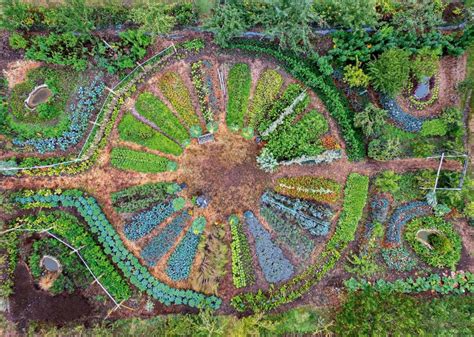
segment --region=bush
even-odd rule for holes
[[[244,117],[248,107],[248,103],[251,85],[251,78],[250,69],[247,64],[240,63],[236,64],[230,69],[227,82],[228,99],[227,106],[226,123],[228,127],[238,130],[244,126]]]
[[[365,73],[358,62],[357,61],[356,65],[352,65],[350,64],[345,66],[344,69],[344,81],[349,84],[350,87],[361,87],[366,88],[369,84],[369,80],[370,80],[369,76]]]
[[[447,127],[446,122],[442,119],[432,119],[434,120],[429,120],[424,122],[420,134],[425,137],[434,136],[442,136],[446,135],[447,131]]]
[[[435,75],[438,69],[439,65],[439,57],[440,51],[432,48],[424,47],[418,51],[414,58],[410,63],[411,71],[418,81],[422,80],[425,77],[431,77]]]
[[[13,49],[15,50],[20,49],[26,49],[28,44],[27,40],[20,34],[15,32],[9,35],[9,46]]]
[[[368,137],[374,136],[380,133],[382,129],[386,124],[387,111],[378,108],[371,103],[365,107],[363,111],[356,113],[354,119],[354,125],[362,129],[363,133]]]
[[[369,72],[373,85],[376,89],[381,91],[385,94],[393,97],[399,94],[407,83],[409,79],[410,63],[409,56],[409,52],[402,49],[393,48],[386,51],[376,60],[369,62]]]
[[[384,171],[376,177],[375,181],[375,185],[377,189],[381,192],[390,192],[394,193],[400,189],[399,182],[401,178],[402,177],[394,172],[395,171],[387,170],[389,171]]]
[[[112,149],[110,157],[111,166],[123,170],[128,170],[146,173],[156,173],[176,170],[177,164],[169,159],[149,153],[137,151],[122,147],[116,147]]]
[[[369,144],[368,151],[368,156],[373,159],[381,161],[391,160],[401,155],[401,146],[400,142],[398,138],[387,137],[385,138],[381,138],[372,140]]]

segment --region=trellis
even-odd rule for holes
[[[56,167],[62,165],[66,165],[80,162],[88,160],[90,156],[83,157],[84,152],[86,148],[89,144],[89,140],[91,136],[95,133],[96,127],[100,127],[103,125],[98,121],[102,115],[111,95],[117,96],[116,89],[120,86],[133,75],[136,71],[140,70],[146,72],[144,67],[158,57],[165,53],[170,49],[173,49],[171,56],[172,55],[178,52],[174,43],[171,44],[171,45],[149,58],[145,61],[141,63],[137,62],[137,66],[129,73],[118,83],[111,88],[105,87],[109,92],[102,105],[94,121],[89,121],[93,126],[90,131],[78,155],[75,159],[52,164],[44,165],[39,165],[27,167],[0,167],[0,172],[4,171],[18,171],[36,169],[42,169]]]
[[[423,187],[420,189],[431,190],[435,193],[437,190],[456,191],[461,191],[462,189],[467,171],[469,160],[469,156],[466,154],[457,154],[447,155],[443,152],[441,155],[435,156],[427,157],[427,159],[434,159],[439,158],[440,162],[437,171],[435,182],[433,187]],[[439,178],[443,163],[445,158],[464,158],[464,163],[463,168],[462,175],[459,182],[458,187],[438,187]]]

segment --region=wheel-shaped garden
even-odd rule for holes
[[[3,234],[23,248],[6,264],[6,270],[17,279],[26,265],[37,288],[56,294],[78,291],[87,297],[102,295],[105,299],[97,306],[116,316],[176,312],[205,306],[226,313],[267,311],[305,303],[321,304],[337,302],[341,287],[353,290],[374,287],[381,291],[459,293],[472,291],[473,275],[462,270],[470,265],[467,222],[457,216],[463,199],[448,191],[430,193],[432,187],[450,187],[462,177],[462,163],[447,158],[438,170],[439,159],[412,158],[412,148],[397,159],[381,158],[387,146],[377,133],[364,132],[379,121],[364,122],[364,117],[352,118],[354,92],[346,93],[340,78],[325,75],[311,60],[304,61],[259,42],[242,40],[228,49],[220,49],[207,40],[197,39],[171,45],[139,66],[116,86],[111,85],[107,76],[96,72],[62,74],[64,69],[42,66],[29,71],[24,80],[9,91],[12,104],[7,118],[9,132],[3,139],[7,149],[2,160],[4,188],[12,191],[10,202],[21,209]],[[375,99],[361,114],[382,116],[385,130],[404,139],[421,139],[416,132],[430,128],[418,113],[407,112],[410,100],[419,113],[428,103],[416,105],[413,97],[436,101],[438,78],[434,73],[431,79],[422,78],[431,94],[413,86],[398,100],[362,93],[355,100]],[[364,159],[366,143],[376,154],[377,161]],[[447,112],[456,126],[456,114]],[[426,132],[428,138],[439,134]],[[47,268],[53,261],[54,271]]]

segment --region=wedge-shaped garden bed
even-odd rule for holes
[[[153,123],[162,131],[167,135],[178,142],[183,145],[189,141],[189,134],[185,127],[181,124],[179,120],[163,102],[149,92],[144,92],[138,96],[135,106],[136,109],[139,114]]]
[[[154,150],[157,150],[167,154],[178,156],[182,154],[182,148],[175,142],[146,124],[138,120],[133,116],[127,112],[123,117],[118,127],[119,134],[121,139],[127,141],[139,144]]]
[[[227,108],[226,123],[229,128],[236,130],[243,128],[244,124],[244,118],[247,110],[252,80],[249,65],[242,63],[238,63],[231,68],[229,72],[227,84],[227,89],[228,97]]]
[[[176,170],[177,166],[176,162],[172,161],[167,158],[144,152],[129,149],[122,147],[117,147],[112,149],[111,156],[111,162],[112,166],[118,168],[118,169],[134,171],[146,173],[156,173]]]

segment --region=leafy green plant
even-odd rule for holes
[[[344,67],[344,81],[349,84],[350,87],[367,87],[369,84],[369,77],[364,71],[361,67],[359,61],[358,63],[358,59],[355,65],[349,64]]]
[[[227,84],[228,96],[226,120],[227,126],[236,130],[241,129],[244,125],[244,118],[247,110],[251,84],[251,77],[249,65],[242,63],[238,63],[231,68],[229,72]]]
[[[397,192],[400,188],[399,184],[401,177],[401,176],[390,170],[386,170],[388,171],[384,171],[376,177],[375,181],[375,185],[378,190],[382,192],[389,192],[393,193]]]
[[[423,122],[421,133],[420,134],[425,137],[434,136],[442,136],[446,135],[447,131],[447,127],[446,122],[442,119],[434,119]]]
[[[233,283],[236,288],[241,288],[249,286],[255,282],[255,274],[253,268],[252,258],[250,254],[250,247],[246,236],[243,231],[239,218],[235,215],[231,215],[228,220],[230,226],[232,238],[231,244],[232,260],[232,277]]]
[[[110,160],[111,160],[111,165],[119,169],[148,173],[155,173],[169,171],[173,171],[177,169],[177,163],[164,157],[162,157],[149,153],[129,149],[122,147],[116,147],[112,149]]]
[[[361,128],[363,132],[367,137],[371,137],[380,134],[383,127],[386,123],[387,111],[376,107],[376,106],[371,103],[365,107],[363,111],[356,113],[354,117],[354,126]]]

